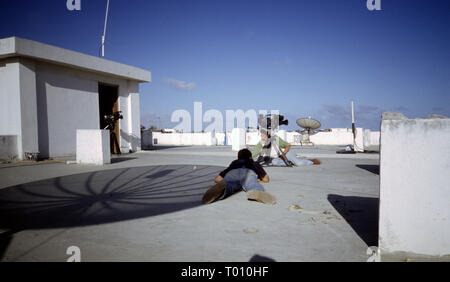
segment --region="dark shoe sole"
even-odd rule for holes
[[[205,192],[202,201],[204,204],[208,204],[213,202],[218,199],[222,195],[225,190],[226,186],[226,183],[223,179],[221,182],[217,183]]]

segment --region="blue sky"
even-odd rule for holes
[[[351,127],[350,101],[355,100],[357,127],[379,129],[381,111],[399,111],[410,117],[424,117],[433,113],[450,116],[450,1],[433,1],[381,0],[382,11],[368,11],[365,0],[298,0],[294,1],[232,0],[182,0],[134,1],[110,0],[105,58],[143,68],[152,71],[152,82],[141,86],[141,121],[144,126],[171,127],[170,116],[175,109],[185,109],[193,113],[193,102],[203,101],[203,110],[216,109],[225,114],[225,110],[278,110],[290,119],[289,129],[297,129],[295,118],[310,116],[320,120],[323,128],[334,127]],[[106,0],[81,0],[81,11],[68,11],[65,0],[39,1],[0,0],[2,15],[0,38],[18,36],[97,56],[103,28]]]

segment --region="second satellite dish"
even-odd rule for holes
[[[321,123],[318,121],[314,119],[310,118],[298,118],[296,122],[299,126],[306,129],[307,130],[313,130],[317,129],[321,127]]]
[[[305,129],[301,131],[301,138],[300,143],[302,146],[305,145],[314,146],[314,145],[310,140],[310,135],[318,132],[325,131],[330,131],[330,129],[320,130],[316,130],[321,127],[321,123],[318,121],[310,117],[306,118],[301,118],[297,119],[296,123],[301,127]]]

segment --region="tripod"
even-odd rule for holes
[[[121,111],[117,111],[110,114],[104,116],[104,122],[108,125],[103,129],[109,129],[110,131],[110,149],[111,153],[116,154],[121,154],[120,148],[119,145],[115,131],[115,127],[116,123],[119,119],[123,119],[123,117],[121,113]],[[116,152],[115,148],[116,149],[118,150]]]
[[[104,129],[108,129],[109,127],[110,135],[110,152],[113,154],[121,154],[120,148],[119,145],[117,138],[117,136],[114,130],[115,130],[115,122],[107,125]]]
[[[289,161],[284,152],[279,147],[278,143],[276,139],[276,136],[272,136],[266,141],[266,145],[264,145],[263,150],[263,152],[266,151],[263,155],[258,158],[258,162],[262,162],[267,164],[271,160],[270,151],[273,145],[273,148],[279,157],[279,158],[283,160],[287,167],[292,167],[293,165],[291,161]],[[266,152],[269,151],[269,153]]]

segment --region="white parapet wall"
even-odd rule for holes
[[[287,139],[287,131],[285,130],[278,130],[276,134],[278,136],[282,139],[286,141]]]
[[[154,132],[152,133],[155,146],[156,145],[166,145],[179,146],[200,145],[204,145],[208,146],[217,145],[217,142],[219,142],[215,136],[215,134],[211,132],[197,133],[168,133]]]
[[[77,163],[84,164],[90,164],[101,165],[111,163],[110,152],[110,134],[109,130],[92,130],[78,129],[76,133],[76,159]]]
[[[357,152],[364,152],[364,132],[362,128],[356,128],[356,135],[354,141],[354,150]]]
[[[234,128],[232,131],[232,150],[234,151],[238,151],[246,146],[246,130],[242,128]]]
[[[252,131],[250,132],[246,132],[246,145],[250,146],[254,146],[259,142],[261,138],[259,134],[260,133],[256,131]]]
[[[336,145],[340,146],[349,145],[353,145],[353,136],[352,129],[348,128],[333,128],[328,132],[318,132],[314,134],[310,135],[310,141],[314,143],[314,145]],[[365,146],[379,146],[379,131],[368,131],[361,128],[357,128],[356,143],[357,147],[363,150]],[[301,135],[300,133],[293,131],[286,133],[286,141],[294,145],[300,145]]]
[[[153,132],[153,140],[156,140],[155,145],[164,145],[183,146],[194,145],[221,145],[233,146],[233,136],[232,132],[220,132],[214,133],[210,132],[198,133],[169,133]],[[311,135],[310,140],[316,145],[348,145],[353,144],[353,134],[351,129],[341,128],[336,128],[328,132],[321,132]],[[368,146],[378,146],[380,133],[377,131],[365,131],[361,128],[357,128],[356,146],[362,150]],[[300,145],[300,133],[293,131],[288,132],[284,130],[280,130],[276,134],[292,145]],[[244,145],[249,146],[254,146],[261,140],[258,131],[252,131],[246,132],[243,128],[239,131],[244,133],[245,137]]]
[[[370,144],[369,142],[368,146],[379,146],[380,144],[380,131],[371,131],[370,134]]]
[[[389,116],[384,114],[381,126],[380,181],[379,238],[379,249],[382,260],[430,259],[435,260],[450,260],[450,135],[450,119],[406,119],[403,115]]]
[[[143,132],[142,130],[141,149],[144,150],[148,150],[153,148],[153,132],[150,130],[144,130]]]

